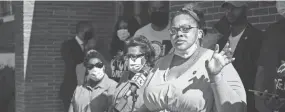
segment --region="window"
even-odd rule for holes
[[[14,19],[13,9],[12,5],[12,1],[0,1],[0,18],[4,23],[7,22],[15,20]]]

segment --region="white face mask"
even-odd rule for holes
[[[285,1],[276,1],[276,6],[278,13],[284,17],[285,17]]]
[[[120,40],[125,41],[130,35],[130,34],[127,29],[121,29],[117,31],[117,36],[118,36]]]
[[[189,48],[184,51],[175,50],[174,53],[174,54],[179,56],[185,59],[190,57],[196,50],[198,47],[197,40],[198,42],[199,38],[197,38],[193,45],[189,47]]]
[[[144,67],[145,63],[142,62],[142,58],[144,57],[140,57],[134,60],[130,59],[129,58],[128,68],[129,70],[135,73],[137,73]]]
[[[98,81],[102,80],[105,74],[104,71],[104,67],[100,68],[94,67],[93,69],[89,70],[88,69],[89,76],[88,74],[88,78],[94,81]]]

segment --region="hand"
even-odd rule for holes
[[[233,56],[233,52],[231,50],[229,42],[227,42],[225,46],[222,50],[223,51],[224,51],[226,56],[231,57]]]
[[[277,110],[281,108],[285,103],[285,98],[281,98],[277,95],[269,95],[267,94],[268,92],[266,89],[263,94],[260,96],[262,98],[266,100],[264,102],[267,108],[268,107],[270,109]]]
[[[213,54],[211,59],[206,61],[205,64],[207,71],[208,72],[210,76],[215,76],[220,73],[220,72],[223,68],[224,67],[228,64],[234,61],[235,59],[236,58],[232,58],[224,54],[226,53],[225,51],[221,51],[219,54],[219,45],[216,45],[215,50]],[[225,48],[228,48],[229,46],[229,44],[226,44]],[[231,52],[230,51],[231,49],[229,48],[227,52]]]

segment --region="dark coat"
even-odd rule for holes
[[[239,74],[240,77],[244,85],[245,89],[247,93],[248,111],[250,112],[254,112],[256,111],[254,106],[254,95],[251,93],[247,91],[250,89],[254,89],[255,78],[257,69],[257,64],[260,53],[261,45],[262,45],[262,41],[265,37],[263,32],[255,28],[250,24],[248,22],[248,24],[237,45],[234,53],[233,56],[236,59],[233,63],[233,65]],[[226,35],[218,41],[219,47],[220,45],[220,50],[222,50],[227,42],[231,33],[231,31],[229,31]]]
[[[62,59],[64,60],[65,66],[64,80],[60,88],[60,96],[63,101],[64,105],[67,110],[69,105],[74,91],[77,85],[76,69],[76,65],[82,63],[84,59],[84,54],[80,46],[76,40],[75,38],[66,41],[62,44],[61,51]]]

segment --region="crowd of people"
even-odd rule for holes
[[[108,59],[95,47],[97,40],[92,24],[86,21],[78,22],[76,29],[76,38],[63,42],[61,50],[65,66],[64,80],[61,86],[60,95],[64,105],[65,112],[230,112],[270,112],[274,111],[285,112],[285,82],[285,51],[284,53],[285,18],[269,26],[265,32],[256,28],[248,22],[247,18],[248,6],[246,1],[232,1],[224,2],[220,7],[225,9],[225,15],[213,27],[214,32],[208,32],[206,26],[205,17],[201,7],[196,3],[186,4],[183,8],[173,11],[169,11],[169,2],[165,1],[153,1],[149,3],[150,23],[142,27],[135,17],[119,17],[115,26],[112,41],[110,47],[110,54],[113,59]],[[285,2],[277,0],[276,4],[278,13],[285,17]]]

